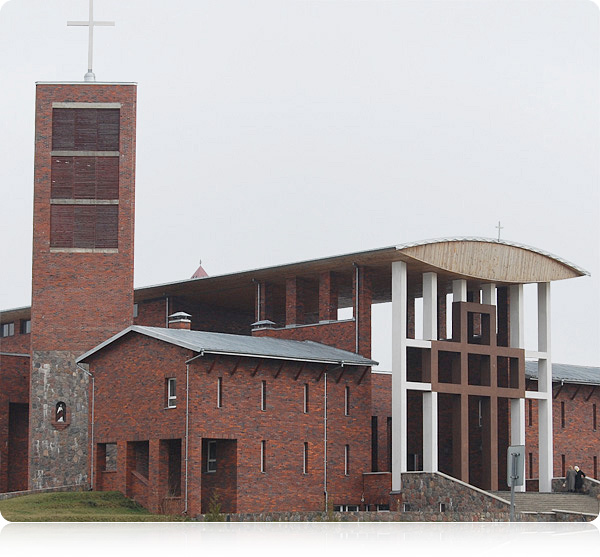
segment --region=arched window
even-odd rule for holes
[[[66,404],[63,402],[57,402],[55,410],[55,421],[58,423],[62,423],[66,422]]]

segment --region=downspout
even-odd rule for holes
[[[95,379],[94,374],[90,372],[76,363],[76,366],[90,377],[92,381],[92,388],[91,431],[91,436],[90,447],[91,451],[90,458],[90,490],[94,490],[94,444],[95,446],[94,439],[95,411]]]
[[[354,313],[355,321],[355,353],[359,354],[359,286],[360,288],[359,279],[359,267],[356,263],[352,263],[355,268],[355,283],[356,287],[355,298],[355,309]]]
[[[188,510],[188,457],[189,453],[188,449],[189,435],[189,364],[194,360],[205,355],[203,350],[198,355],[186,361],[186,404],[185,427],[185,453],[184,458],[185,462],[184,481],[184,508],[182,514],[187,514]]]
[[[328,510],[328,501],[327,478],[327,370],[324,373],[324,484],[325,512],[329,511]]]

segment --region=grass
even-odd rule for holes
[[[152,514],[132,500],[125,497],[119,492],[91,492],[77,492],[51,493],[19,496],[8,500],[0,501],[0,512],[5,520],[13,522],[151,522],[182,521],[186,519],[180,516],[158,515]]]

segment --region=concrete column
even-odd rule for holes
[[[553,475],[553,434],[552,411],[552,368],[550,350],[551,346],[550,337],[550,283],[538,283],[538,352],[542,353],[538,361],[538,390],[545,395],[538,402],[539,446],[539,492],[551,492],[551,486]]]
[[[516,285],[511,285],[509,290],[510,306],[510,333],[509,346],[513,348],[524,348],[524,319],[523,286],[521,283]]]
[[[438,392],[423,392],[423,472],[438,472]]]
[[[436,472],[438,468],[438,429],[437,425],[438,415],[438,399],[437,392],[423,392],[423,471],[428,472]],[[438,297],[437,274],[432,272],[423,273],[423,340],[437,340],[438,326],[437,320],[438,308],[437,297]]]
[[[397,492],[401,490],[401,474],[407,471],[407,361],[406,355],[407,334],[407,270],[405,261],[392,262],[392,492]]]
[[[510,423],[511,427],[510,436],[510,445],[525,445],[526,434],[525,431],[525,399],[510,399]],[[524,486],[516,486],[514,491],[524,492],[527,486],[523,485]]]
[[[465,279],[460,279],[452,281],[453,302],[467,302],[467,283]]]
[[[422,287],[423,295],[423,340],[437,340],[437,274],[432,272],[423,273],[423,283]]]
[[[482,304],[491,305],[496,305],[496,291],[494,283],[486,283],[481,285],[482,299]]]

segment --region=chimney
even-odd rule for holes
[[[251,324],[252,330],[254,331],[266,329],[270,329],[274,328],[276,324],[272,321],[268,320],[262,320]]]
[[[169,316],[169,328],[174,329],[184,329],[191,330],[191,315],[184,312],[176,312]]]

